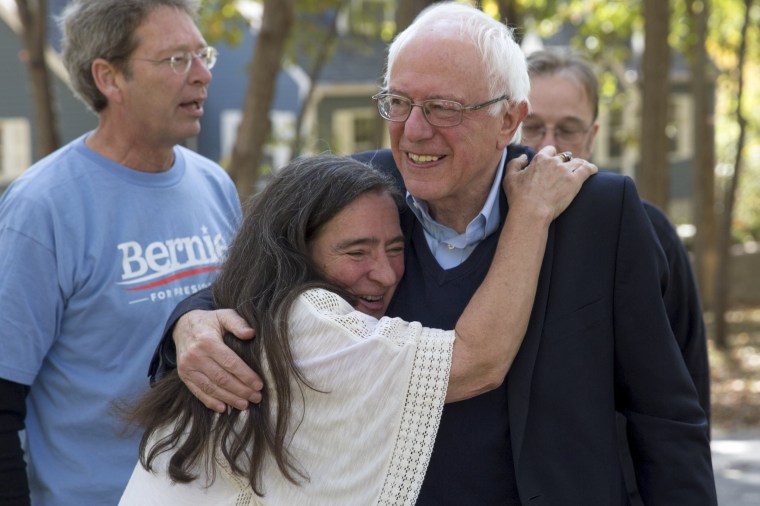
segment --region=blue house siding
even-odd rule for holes
[[[23,47],[21,39],[7,23],[0,19],[0,61],[4,62],[5,70],[3,74],[3,92],[0,96],[0,118],[10,118],[19,117],[29,119],[32,131],[32,146],[30,146],[32,161],[40,158],[35,141],[38,129],[35,118],[31,84],[27,63],[21,59]],[[76,98],[64,80],[55,73],[51,73],[58,126],[62,144],[70,141],[95,127],[97,123],[97,117],[87,109],[85,105]]]
[[[218,61],[212,71],[213,79],[209,87],[208,98],[206,102],[201,132],[198,138],[198,152],[218,162],[222,157],[221,123],[223,112],[229,110],[242,110],[248,85],[248,66],[251,62],[257,38],[249,32],[240,44],[232,46],[222,43],[214,44],[220,53]],[[278,76],[271,110],[297,113],[300,108],[299,90],[296,81],[285,72],[280,72]]]

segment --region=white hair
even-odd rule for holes
[[[409,27],[395,37],[388,50],[386,69],[383,79],[383,87],[388,88],[390,72],[398,55],[409,41],[421,35],[420,29],[445,20],[448,28],[452,25],[458,28],[462,40],[471,42],[481,55],[484,72],[482,77],[487,82],[490,96],[495,97],[505,94],[509,95],[513,103],[527,103],[530,89],[530,83],[525,56],[513,37],[512,29],[492,18],[483,12],[471,6],[455,2],[440,2],[427,7],[418,15]],[[495,105],[493,111],[498,104],[506,108],[506,103],[502,102]]]

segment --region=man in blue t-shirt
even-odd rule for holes
[[[706,417],[669,325],[661,290],[667,287],[667,263],[631,179],[610,173],[599,173],[587,181],[575,201],[551,226],[529,328],[504,384],[485,394],[446,405],[417,505],[628,505],[629,500],[618,453],[616,412],[625,415],[636,481],[645,504],[716,505]],[[451,328],[486,273],[509,205],[498,189],[505,163],[523,152],[511,143],[528,111],[529,78],[524,57],[507,27],[474,8],[455,2],[440,2],[426,9],[391,43],[382,91],[374,97],[387,124],[392,149],[361,155],[361,159],[399,176],[408,193],[409,210],[401,215],[405,239],[405,273],[387,313],[438,328]],[[222,410],[225,403],[240,406],[256,398],[259,379],[220,344],[222,326],[244,338],[252,334],[248,326],[228,310],[214,313],[189,312],[174,328],[180,375],[210,408]],[[154,374],[174,366],[171,337],[166,337],[153,362]],[[551,158],[551,147],[535,157],[531,163],[555,163],[572,158],[567,152]],[[202,294],[183,303],[177,312],[210,306]]]
[[[149,386],[144,373],[166,319],[178,301],[209,286],[241,217],[236,187],[220,166],[178,144],[198,134],[216,51],[208,46],[195,25],[196,0],[84,0],[71,3],[63,13],[63,58],[76,93],[99,117],[98,127],[39,161],[8,188],[0,201],[0,297],[4,303],[0,323],[0,504],[75,506],[117,504],[138,456],[139,435],[127,433],[114,408],[137,397]],[[24,428],[23,446],[18,433]]]

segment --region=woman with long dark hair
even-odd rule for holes
[[[262,193],[247,202],[244,222],[229,250],[228,257],[212,289],[217,308],[232,308],[255,326],[256,338],[244,342],[229,334],[224,341],[267,380],[263,401],[242,412],[231,408],[221,415],[208,409],[183,385],[175,370],[157,383],[133,408],[130,419],[144,428],[139,462],[120,504],[242,504],[314,505],[414,504],[432,448],[444,402],[465,399],[497,387],[503,380],[521,343],[530,313],[550,222],[568,205],[587,176],[570,172],[518,170],[519,163],[508,166],[504,187],[510,201],[510,209],[490,271],[452,331],[437,330],[383,316],[403,272],[404,242],[399,223],[400,193],[392,179],[352,159],[326,155],[298,160],[281,170]],[[503,301],[507,298],[514,301],[505,312]]]

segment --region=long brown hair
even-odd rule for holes
[[[264,397],[260,404],[250,404],[245,417],[240,411],[230,408],[223,414],[215,414],[193,396],[174,371],[162,379],[144,396],[131,413],[131,419],[146,429],[140,444],[140,462],[149,471],[156,457],[164,452],[173,451],[167,472],[173,481],[186,483],[199,477],[191,471],[200,463],[213,477],[213,462],[222,455],[236,474],[247,477],[255,493],[262,496],[261,469],[265,458],[271,453],[284,477],[295,483],[308,478],[305,470],[300,469],[286,447],[292,399],[297,393],[291,387],[291,378],[296,377],[300,386],[310,387],[295,363],[289,346],[287,318],[292,304],[300,293],[309,287],[322,286],[350,297],[324,280],[310,258],[309,244],[326,224],[357,197],[367,193],[387,193],[401,206],[401,195],[393,179],[351,158],[323,155],[294,161],[280,171],[262,193],[250,199],[245,206],[245,217],[218,278],[211,287],[217,308],[233,308],[254,327],[256,334],[252,341],[242,341],[229,334],[224,337],[224,342],[258,373],[266,372]],[[168,426],[170,434],[151,444],[152,436]],[[265,356],[268,371],[261,370]]]

